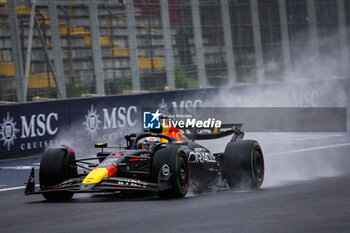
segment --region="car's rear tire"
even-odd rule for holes
[[[228,143],[225,149],[223,161],[221,169],[223,177],[227,182],[230,188],[258,188],[262,185],[264,177],[264,160],[262,150],[258,142],[254,140],[240,140],[234,141]]]
[[[51,186],[56,185],[63,181],[76,176],[77,174],[77,168],[75,160],[75,155],[72,149],[61,147],[63,148],[48,148],[44,153],[41,159],[39,177],[41,190]],[[52,191],[48,192],[44,192],[43,195],[47,200],[67,200],[73,197],[74,193],[67,191],[59,191],[55,192]]]
[[[163,198],[177,198],[184,197],[187,193],[189,189],[190,179],[190,175],[188,159],[184,151],[181,146],[175,145],[168,145],[164,147],[157,150],[154,155],[153,162],[153,178],[158,182],[159,188],[159,196]]]

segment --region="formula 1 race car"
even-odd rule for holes
[[[39,173],[40,191],[35,191],[34,167],[31,171],[25,191],[25,195],[36,194],[41,194],[48,200],[63,200],[72,198],[74,193],[115,192],[151,191],[158,193],[160,197],[182,197],[187,194],[190,186],[195,190],[204,190],[212,185],[221,184],[229,189],[244,185],[250,188],[257,188],[262,185],[264,176],[264,162],[262,150],[257,141],[251,140],[243,140],[244,133],[240,130],[241,124],[224,125],[219,129],[195,129],[181,131],[174,127],[169,127],[162,125],[160,129],[125,136],[126,142],[126,147],[107,147],[107,143],[96,143],[95,148],[101,148],[96,157],[76,159],[74,150],[65,146],[58,148],[48,148],[44,153],[41,160]],[[222,138],[233,134],[223,153],[212,153],[207,149],[194,141]],[[78,173],[78,168],[83,168],[84,172]],[[219,178],[223,182],[218,182]]]

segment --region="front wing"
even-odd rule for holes
[[[43,188],[37,191],[36,192],[35,187],[34,168],[32,168],[31,173],[26,186],[25,191],[25,195],[37,194],[41,194],[49,192],[56,192],[67,191],[75,193],[83,193],[106,192],[111,192],[127,190],[132,191],[132,190],[145,191],[149,191],[158,192],[158,184],[142,181],[137,179],[120,177],[111,177],[103,179],[102,181],[96,184],[86,184],[82,183],[84,177],[73,178],[64,181],[56,185],[51,186]]]

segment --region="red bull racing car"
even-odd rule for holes
[[[257,141],[251,140],[243,140],[244,133],[240,130],[241,124],[224,125],[219,129],[194,129],[181,131],[176,128],[162,125],[160,129],[125,136],[126,142],[126,147],[108,147],[106,143],[96,143],[95,148],[101,148],[96,157],[76,159],[74,150],[65,146],[47,149],[41,159],[39,175],[40,185],[40,190],[35,190],[34,168],[32,169],[25,191],[25,195],[41,194],[48,200],[63,200],[70,199],[76,193],[85,193],[150,191],[158,193],[160,197],[182,197],[186,195],[190,187],[198,191],[204,190],[210,186],[219,184],[228,188],[235,188],[244,185],[251,188],[257,188],[262,185],[264,176],[264,162],[262,150]],[[233,134],[223,153],[212,153],[203,146],[194,141],[199,140],[207,140],[225,137]]]

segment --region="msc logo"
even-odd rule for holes
[[[156,112],[144,112],[143,115],[143,123],[144,129],[159,129],[161,128],[160,119],[161,114],[158,109]]]
[[[98,114],[98,110],[93,108],[95,107],[91,104],[91,108],[85,116],[85,121],[81,124],[85,125],[89,135],[93,138],[97,135],[100,129],[105,130],[119,128],[130,127],[134,127],[137,123],[136,112],[137,114],[137,107],[132,105],[127,107],[122,106],[118,107],[107,108],[103,108],[102,111],[103,114]]]
[[[14,140],[17,139],[16,134],[18,131],[19,133],[19,129],[15,128],[17,123],[13,121],[13,117],[10,117],[9,112],[7,112],[7,117],[5,118],[3,118],[3,122],[4,123],[0,124],[0,141],[3,141],[3,144],[5,147],[6,145],[9,152],[11,145],[14,145]]]
[[[91,106],[91,110],[88,110],[88,114],[84,116],[86,120],[82,123],[86,126],[86,130],[88,131],[88,135],[91,135],[93,138],[97,133],[98,128],[99,130],[99,124],[103,122],[102,121],[98,119],[100,115],[98,114],[96,108],[95,110],[92,104]]]

